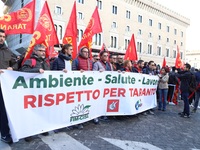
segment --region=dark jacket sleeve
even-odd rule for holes
[[[78,70],[78,59],[76,59],[72,61],[72,70]]]
[[[58,58],[56,58],[52,65],[52,70],[58,70]]]

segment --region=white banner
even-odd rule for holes
[[[42,74],[36,73],[28,73],[5,70],[2,70],[5,72],[0,75],[1,82],[1,86],[3,94],[13,141],[15,142],[22,138],[33,135],[85,122],[97,117],[102,116],[131,115],[153,108],[157,106],[156,93],[158,78],[157,76],[152,76],[136,73],[122,73],[106,71],[107,72],[89,71],[81,73],[77,71],[65,73],[61,71],[46,71]]]

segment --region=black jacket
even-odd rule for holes
[[[7,69],[8,67],[12,67],[16,62],[15,56],[14,55],[8,48],[5,44],[0,44],[0,69]]]
[[[192,73],[189,71],[179,71],[181,72],[177,72],[179,73],[175,75],[180,79],[181,83],[180,88],[181,92],[185,92],[189,93],[189,89],[190,85],[189,87],[192,77]]]
[[[55,59],[52,65],[52,70],[61,70],[65,69],[65,61],[63,60],[71,61],[72,63],[72,59],[71,56],[67,56],[64,54],[60,52],[58,58]]]
[[[40,68],[41,69],[46,70],[50,70],[50,66],[48,62],[47,63],[46,59],[40,58],[35,54],[32,54],[31,58],[26,60],[23,65],[21,69],[21,71],[25,72],[38,73],[39,73]],[[35,59],[36,61],[36,63],[33,67],[32,61],[31,59]]]

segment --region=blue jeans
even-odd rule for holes
[[[168,89],[158,89],[159,97],[159,102],[158,109],[161,109],[166,110],[166,103],[167,99]]]
[[[184,102],[184,108],[183,113],[187,115],[191,114],[190,113],[189,102],[188,96],[189,98],[189,93],[187,92],[183,92],[181,95]]]
[[[200,91],[196,91],[195,93],[195,97],[194,110],[197,110],[200,96]]]

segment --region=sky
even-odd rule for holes
[[[200,4],[200,0],[152,0],[176,12],[190,19],[190,25],[187,29],[186,34],[186,50],[190,50],[188,51],[195,50],[200,50],[200,37],[199,39],[200,33],[200,16],[199,18],[200,10],[199,8]],[[0,1],[0,16],[2,16],[3,5],[1,0]]]

